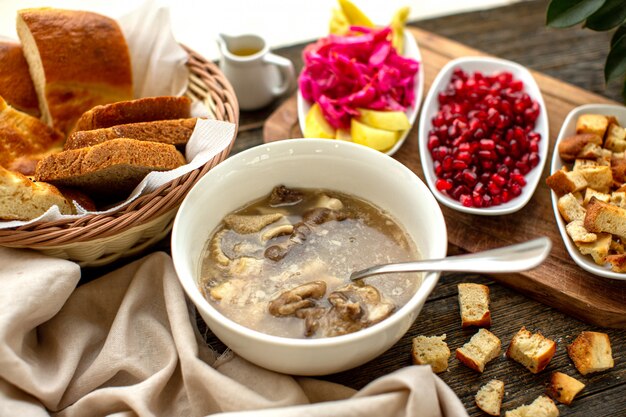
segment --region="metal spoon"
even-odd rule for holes
[[[544,261],[551,249],[551,241],[546,237],[542,237],[527,242],[476,253],[448,257],[440,259],[425,260],[410,262],[381,265],[354,272],[350,275],[350,281],[358,280],[373,275],[404,272],[418,272],[447,271],[491,273],[518,272],[532,269]]]

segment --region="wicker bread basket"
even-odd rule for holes
[[[166,184],[149,194],[139,197],[129,205],[115,212],[104,215],[93,214],[76,219],[45,222],[10,229],[0,230],[0,246],[19,248],[30,248],[53,256],[78,262],[82,266],[100,266],[111,262],[121,257],[135,255],[165,237],[171,229],[176,212],[184,197],[194,184],[208,171],[228,156],[236,136],[236,131],[228,147],[203,166]],[[222,120],[238,124],[239,112],[238,104],[233,88],[216,65],[208,61],[190,49],[185,47],[189,55],[188,66],[190,75],[188,88],[185,95],[204,104],[215,119]]]

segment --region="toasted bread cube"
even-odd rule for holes
[[[617,253],[619,254],[614,254],[606,256],[605,261],[610,263],[612,271],[620,273],[626,272],[626,253]],[[625,248],[621,247],[622,251]]]
[[[552,358],[556,350],[556,343],[540,334],[535,332],[534,334],[522,327],[513,338],[506,352],[506,356],[516,361],[524,366],[531,372],[536,374],[544,369],[548,364]]]
[[[626,239],[626,210],[611,204],[605,203],[595,198],[592,198],[586,208],[587,210],[584,221],[584,225],[587,230],[595,233],[604,232],[613,234]]]
[[[456,357],[465,365],[474,370],[482,373],[486,364],[498,356],[501,349],[501,342],[499,338],[492,333],[485,329],[481,328],[466,344],[456,350]]]
[[[579,243],[589,243],[597,241],[597,234],[589,232],[584,228],[584,224],[583,220],[574,220],[566,225],[566,230],[567,234],[571,237],[574,242]]]
[[[575,366],[580,373],[584,375],[594,372],[599,372],[613,367],[614,363],[612,355],[610,340],[607,334],[598,332],[583,331],[571,344],[567,346],[567,351]]]
[[[429,337],[421,335],[412,339],[412,351],[411,351],[413,363],[417,365],[430,365],[433,372],[438,373],[445,371],[448,367],[448,360],[451,354],[451,353],[445,341],[447,335],[443,334],[442,336],[433,336]]]
[[[571,222],[575,220],[583,220],[587,211],[585,209],[572,193],[567,193],[559,198],[557,202],[557,207],[559,212],[566,222]]]
[[[583,204],[586,205],[588,204],[592,197],[594,197],[601,201],[608,203],[611,199],[611,195],[610,194],[601,192],[596,190],[591,187],[587,187],[585,190],[584,201],[583,199]]]
[[[524,405],[505,413],[505,417],[559,417],[559,410],[551,399],[545,396],[540,396],[529,405]]]
[[[610,233],[596,233],[597,239],[594,241],[589,243],[579,242],[575,242],[581,254],[586,255],[591,255],[595,263],[599,265],[604,265],[606,261],[606,258],[609,252],[612,240],[612,237]]]
[[[489,307],[489,288],[483,284],[462,283],[458,285],[458,298],[463,329],[470,326],[489,327],[491,324],[491,317]]]
[[[596,114],[584,114],[579,117],[576,124],[576,134],[587,133],[592,133],[604,138],[607,129],[609,125],[609,119],[607,116]]]
[[[546,393],[555,400],[567,405],[571,404],[574,398],[586,385],[574,378],[558,371],[552,373],[549,385],[548,385]]]
[[[558,145],[559,156],[566,162],[570,162],[578,158],[585,157],[582,155],[597,154],[601,154],[600,150],[603,142],[603,137],[596,134],[588,133],[590,134],[580,134],[564,138]]]
[[[614,183],[619,186],[623,185],[626,181],[626,159],[622,153],[618,154],[613,154],[611,157],[610,162]]]
[[[604,193],[608,193],[613,183],[613,177],[611,167],[606,165],[599,165],[594,161],[590,161],[594,164],[581,164],[576,167],[573,172],[580,172],[587,182],[587,186],[597,191]]]
[[[494,379],[481,387],[475,397],[476,404],[481,410],[490,415],[495,416],[500,416],[501,405],[504,394],[504,384],[502,381]]]
[[[626,129],[616,124],[613,123],[609,125],[604,145],[604,147],[612,151],[617,152],[622,152],[626,150]]]
[[[580,171],[567,171],[565,167],[546,178],[546,184],[558,195],[562,195],[582,190],[588,185],[586,180]]]
[[[626,248],[622,242],[617,240],[613,238],[610,245],[610,251],[619,254],[625,253],[626,252]]]

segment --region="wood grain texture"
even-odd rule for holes
[[[531,201],[519,212],[504,216],[477,216],[461,213],[443,206],[442,210],[448,227],[449,243],[465,251],[474,252],[527,240],[543,235],[551,238],[554,247],[548,260],[538,268],[519,274],[498,274],[494,279],[526,293],[534,298],[590,323],[610,327],[626,328],[626,283],[595,276],[579,268],[568,255],[557,228],[552,209],[549,189],[544,183],[550,167],[547,163],[540,183]],[[537,72],[532,72],[544,96],[550,123],[550,161],[555,140],[566,115],[576,106],[588,103],[615,103],[610,100]],[[441,68],[450,60],[459,57],[485,54],[472,48],[420,29],[410,29],[422,50],[426,92]],[[264,127],[264,140],[268,142],[281,139],[301,137],[298,122],[295,96],[289,99],[269,117]],[[418,151],[418,130],[415,124],[403,146],[394,157],[424,179]]]

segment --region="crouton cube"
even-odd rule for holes
[[[524,366],[531,372],[536,374],[544,369],[548,364],[552,358],[556,350],[556,343],[540,334],[541,333],[533,333],[522,327],[513,338],[506,353],[506,356],[516,361]]]
[[[614,363],[612,355],[610,340],[607,334],[598,332],[583,331],[571,344],[567,346],[567,351],[575,366],[580,373],[584,375],[594,372],[599,372],[613,367]]]
[[[505,413],[505,417],[558,417],[559,413],[558,409],[552,400],[545,396],[540,396],[529,405],[524,405]]]
[[[600,192],[590,187],[587,187],[585,191],[585,195],[584,197],[583,204],[586,205],[590,202],[591,198],[594,197],[601,201],[608,203],[611,199],[611,195],[607,193]]]
[[[586,180],[580,171],[566,171],[565,169],[561,169],[550,176],[546,180],[546,184],[558,195],[562,195],[584,189],[588,185]]]
[[[597,241],[597,234],[589,232],[584,228],[584,224],[583,220],[574,220],[566,225],[566,230],[567,234],[571,237],[574,242],[581,243],[589,243]]]
[[[575,243],[582,255],[591,255],[595,263],[599,265],[604,265],[606,261],[606,258],[609,252],[612,240],[612,237],[610,233],[596,233],[597,239],[594,241],[589,243],[579,242],[575,242]]]
[[[448,360],[451,354],[451,353],[445,341],[447,335],[443,334],[442,336],[433,336],[429,337],[421,335],[412,339],[412,355],[413,363],[419,365],[430,365],[433,372],[438,373],[445,371],[448,367]]]
[[[486,413],[493,416],[500,416],[501,405],[504,393],[504,384],[502,381],[494,379],[481,387],[475,396],[475,401],[477,406]]]
[[[552,373],[549,384],[547,388],[546,393],[555,400],[567,405],[570,405],[574,398],[586,385],[574,378],[558,371]]]
[[[626,150],[626,129],[616,124],[613,123],[609,125],[604,146],[612,151],[617,152],[622,152]]]
[[[458,298],[463,328],[471,326],[488,327],[491,325],[491,317],[489,307],[489,288],[483,284],[464,283],[458,284]]]
[[[587,211],[585,209],[571,192],[560,197],[557,202],[557,207],[561,215],[568,223],[575,220],[583,220]]]
[[[558,145],[559,156],[566,162],[570,162],[578,158],[582,157],[582,154],[599,153],[603,142],[603,137],[592,133],[580,134],[564,138]]]
[[[596,114],[584,114],[579,117],[576,124],[576,134],[585,133],[590,133],[595,134],[603,138],[609,125],[609,119],[607,116]]]
[[[456,356],[460,361],[471,369],[482,373],[487,363],[495,358],[499,355],[501,348],[501,342],[499,338],[492,333],[485,329],[481,328],[466,344],[456,350]]]

